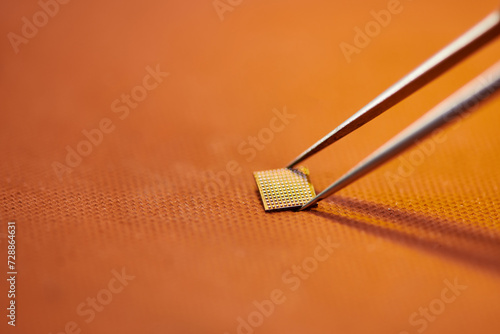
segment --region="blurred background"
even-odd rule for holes
[[[497,333],[500,329],[500,175],[499,170],[500,138],[498,132],[500,99],[493,100],[478,111],[323,202],[314,211],[265,213],[251,172],[282,167],[403,76],[498,7],[498,1],[405,0],[309,1],[281,0],[103,1],[26,0],[0,3],[1,50],[0,55],[0,237],[2,262],[7,260],[7,221],[17,222],[17,315],[15,328],[6,324],[8,282],[0,282],[1,333],[398,333]],[[399,131],[500,59],[499,39],[366,126],[303,163],[310,169],[312,181],[318,192]]]

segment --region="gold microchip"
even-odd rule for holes
[[[309,170],[303,166],[296,169],[285,168],[265,171],[253,172],[254,176],[266,211],[293,209],[299,208],[308,202],[316,196],[314,188],[309,179]]]

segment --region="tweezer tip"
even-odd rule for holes
[[[305,204],[296,211],[302,211],[307,210],[317,205],[317,201],[316,197],[312,199],[312,200]]]
[[[296,158],[295,160],[294,160],[285,167],[285,168],[289,169],[293,169],[294,166],[298,164],[296,163],[299,163],[299,160],[298,162]]]

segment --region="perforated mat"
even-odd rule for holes
[[[468,333],[497,334],[500,330],[500,138],[498,134],[500,99],[495,100],[450,128],[419,144],[416,148],[322,202],[310,212],[264,212],[252,172],[280,168],[385,89],[499,5],[497,1],[401,1],[397,7],[394,1],[148,1],[73,1],[60,5],[55,16],[37,14],[38,30],[15,50],[7,37],[10,31],[22,37],[25,16],[31,23],[35,14],[52,1],[4,1],[0,6],[2,41],[0,87],[0,258],[4,275],[0,285],[0,333],[258,333]],[[311,171],[311,181],[318,192],[411,122],[499,59],[500,45],[496,42],[374,121],[304,163]],[[8,220],[17,222],[17,327],[7,326],[6,236]]]

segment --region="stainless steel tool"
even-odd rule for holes
[[[304,210],[348,185],[400,154],[407,149],[414,145],[437,129],[446,125],[474,109],[477,105],[493,96],[500,91],[500,60],[488,70],[431,110],[407,128],[370,155],[323,191],[314,197],[314,189],[306,196],[300,196],[300,201],[290,187],[297,187],[296,183],[284,183],[279,179],[274,179],[278,184],[272,184],[270,177],[265,187],[260,184],[260,180],[256,177],[260,189],[267,189],[266,200],[271,201],[276,201],[275,209],[297,208]],[[479,49],[495,39],[500,35],[500,9],[490,14],[477,24],[381,94],[320,140],[297,157],[285,168],[295,171],[294,166],[362,126],[426,85]]]

